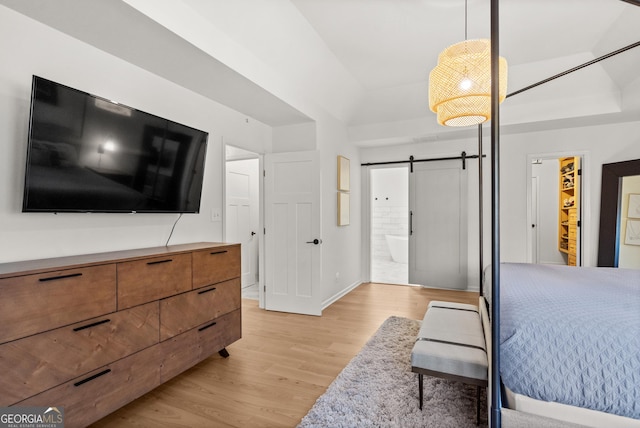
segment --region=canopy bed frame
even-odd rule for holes
[[[584,409],[574,406],[545,402],[533,399],[528,402],[524,396],[525,404],[522,410],[503,408],[502,402],[504,389],[501,380],[501,264],[493,261],[487,271],[491,276],[490,290],[484,290],[481,284],[480,294],[485,296],[485,291],[489,291],[490,329],[490,337],[487,337],[487,347],[490,352],[488,402],[490,427],[501,427],[504,419],[505,426],[516,426],[513,422],[530,426],[576,426],[569,423],[553,419],[553,415],[569,410],[576,409],[579,413]],[[499,0],[491,0],[491,79],[492,83],[491,92],[491,221],[492,228],[491,245],[491,260],[500,262],[500,170],[499,166],[500,154],[500,115],[498,85],[499,76],[498,69],[499,47]],[[570,421],[592,421],[594,417],[604,417],[603,421],[609,426],[640,426],[640,419],[625,418],[621,421],[617,415],[609,417],[609,413],[588,410],[583,419],[570,417]],[[640,45],[640,41],[624,48],[508,95],[511,96]],[[605,189],[605,173],[603,169],[603,196],[602,203],[605,204],[605,191],[609,192],[609,197],[617,200],[607,202],[607,206],[617,206],[619,176],[624,174],[617,168],[610,177],[611,189],[615,187],[615,191]],[[601,243],[603,249],[599,255],[599,266],[617,266],[611,262],[610,238],[617,235],[609,233],[603,242],[601,226]],[[483,265],[482,224],[482,194],[480,194],[480,250],[481,270]],[[616,220],[607,214],[608,210],[602,209],[605,225],[615,225]],[[479,124],[479,154],[482,154],[482,126]],[[634,5],[640,6],[640,0],[621,0]],[[482,189],[482,158],[480,158],[480,189]],[[607,262],[602,261],[603,253],[609,258]],[[514,399],[513,395],[506,400],[513,404]],[[600,269],[598,268],[568,268],[572,269]],[[513,416],[516,413],[520,414],[514,420]],[[630,292],[637,296],[637,290]],[[617,249],[613,253],[616,260]],[[640,282],[633,277],[632,282]]]

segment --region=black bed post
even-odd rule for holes
[[[483,258],[483,216],[483,152],[482,129],[482,124],[478,124],[478,148],[479,188],[479,265],[479,295],[484,296],[483,283],[483,267],[484,263]]]
[[[492,185],[492,272],[491,315],[492,337],[492,358],[491,365],[492,369],[491,384],[491,428],[501,428],[501,399],[500,376],[500,255],[500,233],[499,212],[500,206],[499,195],[500,191],[499,150],[499,124],[499,18],[499,0],[491,0],[491,110],[492,114],[491,127]]]

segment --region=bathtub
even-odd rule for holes
[[[392,257],[393,261],[400,263],[408,263],[408,236],[396,235],[385,235],[386,242]]]

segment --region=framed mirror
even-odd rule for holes
[[[619,263],[620,249],[620,245],[624,240],[621,221],[623,213],[621,211],[623,198],[622,189],[623,177],[640,176],[640,159],[636,159],[622,162],[603,164],[602,171],[601,203],[600,212],[600,220],[598,262],[598,267],[618,267]]]

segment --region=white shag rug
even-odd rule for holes
[[[476,387],[429,376],[424,376],[424,400],[423,411],[419,409],[418,383],[417,374],[411,372],[411,351],[420,327],[420,321],[395,316],[387,319],[359,352],[342,371],[299,424],[298,428],[379,427],[401,427],[405,428],[424,427],[476,427]],[[480,427],[487,427],[486,394],[484,388],[481,397],[481,412]]]

